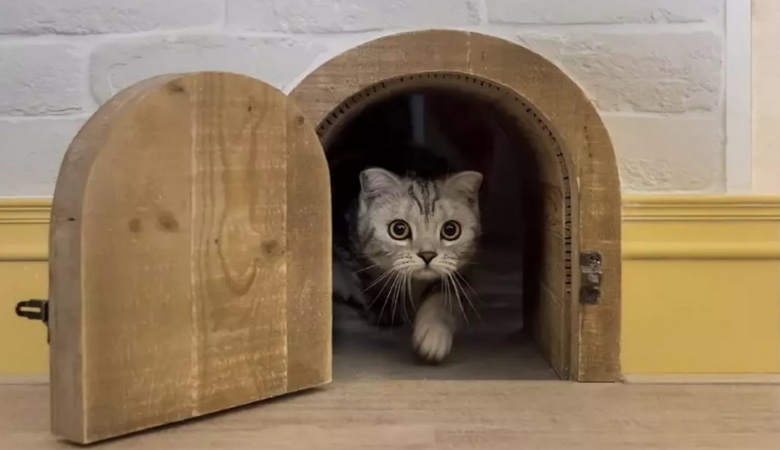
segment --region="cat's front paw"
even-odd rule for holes
[[[427,361],[438,363],[442,361],[450,352],[452,346],[453,336],[453,331],[449,325],[434,315],[422,318],[416,322],[413,337],[413,346],[418,355]]]

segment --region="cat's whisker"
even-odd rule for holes
[[[416,311],[416,309],[412,295],[411,282],[411,276],[408,270],[405,275],[405,279],[404,306],[404,311],[407,322],[412,322],[411,316],[409,315],[408,308],[408,304],[411,304],[412,308]]]
[[[444,299],[446,300],[448,296],[448,287],[446,278],[446,274],[443,272],[439,272],[439,283],[438,288]]]
[[[412,284],[412,279],[411,274],[407,274],[407,286],[408,300],[412,307],[412,309],[416,314],[416,305],[414,301],[413,295]]]
[[[392,302],[391,321],[391,325],[394,325],[394,321],[396,316],[396,311],[400,290],[405,274],[403,271],[399,271],[396,280],[393,284],[389,293]]]
[[[375,267],[378,265],[376,264],[372,264],[368,266],[357,270],[356,269],[355,273],[360,273]]]
[[[404,311],[404,319],[408,322],[410,318],[408,312],[407,302],[408,300],[408,290],[407,290],[409,275],[409,270],[403,270],[403,278],[399,286],[399,302],[401,302],[402,307]]]
[[[407,272],[405,269],[402,273],[402,278],[398,288],[398,301],[400,304],[400,308],[402,311],[404,320],[408,321],[408,314],[406,304],[406,288]]]
[[[393,310],[392,308],[393,320],[397,317],[396,312],[398,307],[398,303],[403,302],[405,298],[404,293],[404,288],[406,281],[406,270],[402,268],[397,269],[399,274],[398,278],[394,284],[392,292]],[[401,308],[405,310],[405,305],[402,303]]]
[[[443,284],[445,287],[445,298],[447,306],[448,312],[452,317],[453,313],[453,309],[452,304],[454,300],[453,290],[450,281],[446,275],[442,275]]]
[[[460,288],[464,295],[469,305],[474,312],[480,322],[482,322],[482,320],[481,316],[479,312],[473,303],[460,282],[457,278],[453,277],[453,281],[457,282],[457,286]]]
[[[453,273],[449,273],[448,276],[451,282],[455,287],[455,292],[458,304],[460,308],[462,316],[463,316],[464,320],[467,324],[468,325],[469,323],[467,315],[460,297],[460,293],[458,291],[457,287],[458,285],[456,283],[457,281],[452,274]]]
[[[389,296],[385,296],[383,304],[378,317],[377,329],[379,326],[379,322],[381,322],[384,313],[384,309],[385,309],[389,300]],[[393,283],[397,278],[399,276],[397,272],[393,272],[393,276],[391,279]],[[381,296],[381,290],[380,292],[379,296],[380,294]],[[386,287],[387,283],[385,283]],[[383,285],[383,289],[384,291],[384,287]]]
[[[468,281],[464,276],[457,272],[455,272],[455,275],[459,278],[461,282],[465,284],[468,288],[474,295],[474,300],[481,304],[482,300],[480,299],[479,295]]]
[[[368,290],[372,288],[384,279],[388,277],[394,271],[391,269],[389,269],[386,271],[381,275],[372,283],[363,290],[363,292],[367,292]]]
[[[381,287],[379,291],[375,296],[371,303],[368,306],[369,310],[377,300],[377,299],[381,297],[382,293],[387,286],[393,279],[394,278],[387,276],[389,277],[385,277],[385,280]],[[388,270],[390,271],[386,272],[389,276],[394,274],[392,270]]]

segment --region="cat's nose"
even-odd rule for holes
[[[420,252],[417,254],[426,264],[426,265],[430,263],[437,255],[437,253],[432,251],[422,251],[424,252]]]

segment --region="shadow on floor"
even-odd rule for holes
[[[555,373],[537,351],[532,340],[523,332],[491,332],[481,327],[463,332],[456,336],[453,351],[446,362],[438,367],[419,363],[411,348],[411,328],[401,327],[393,329],[378,329],[362,320],[353,309],[339,305],[334,305],[333,375],[336,382],[362,381],[383,379],[402,380],[423,380],[427,379],[444,380],[557,380]]]

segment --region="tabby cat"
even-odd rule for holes
[[[454,333],[461,318],[466,317],[468,308],[473,308],[473,292],[461,271],[476,252],[481,228],[478,197],[483,175],[474,171],[462,171],[451,174],[436,173],[419,166],[415,172],[372,167],[361,170],[358,176],[357,196],[342,211],[344,219],[341,229],[335,222],[333,278],[334,295],[354,304],[373,314],[378,322],[414,321],[413,347],[422,358],[431,362],[441,362],[450,352]]]

